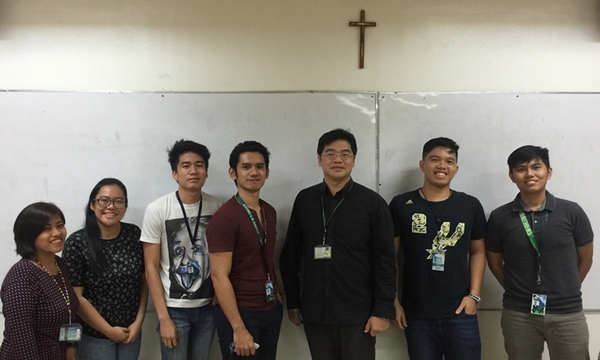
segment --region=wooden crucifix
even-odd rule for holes
[[[364,68],[364,53],[365,31],[365,27],[375,27],[377,22],[365,22],[365,11],[361,9],[360,16],[360,22],[353,21],[349,22],[349,26],[356,26],[360,27],[360,52],[359,67],[360,69]]]

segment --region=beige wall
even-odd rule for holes
[[[398,91],[461,91],[542,92],[553,91],[600,92],[600,5],[598,0],[511,0],[501,1],[467,0],[391,0],[369,1],[343,0],[231,0],[227,1],[119,0],[92,1],[88,0],[0,0],[0,89],[167,91],[349,90]],[[377,27],[366,30],[366,68],[358,71],[358,29],[348,27],[348,21],[357,19],[361,8],[366,10],[368,20],[377,22]]]
[[[227,1],[117,0],[96,1],[86,0],[0,0],[0,90],[199,91],[356,90],[389,91],[600,92],[600,0],[516,0],[498,1],[470,0],[391,0],[369,1],[341,0],[231,0]],[[497,310],[480,312],[484,359],[505,359]],[[308,355],[303,332],[285,320],[280,346],[280,359],[306,359]],[[378,359],[406,359],[403,336],[398,330],[389,330],[378,339]],[[367,21],[377,21],[377,27],[366,29],[366,69],[358,70],[358,30],[347,26],[348,21],[356,20],[362,7],[367,11]],[[144,347],[141,359],[158,359],[158,345],[155,330],[155,313],[149,312],[145,328]],[[588,313],[593,354],[597,354],[600,347],[600,314]]]

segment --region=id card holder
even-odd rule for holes
[[[71,342],[80,341],[82,334],[82,328],[81,324],[75,323],[70,324],[65,324],[60,327],[59,337],[59,341]]]
[[[546,311],[546,307],[547,297],[546,295],[534,294],[532,294],[531,310],[531,314],[536,315],[544,316]]]
[[[432,254],[432,270],[437,271],[444,271],[445,259],[445,254],[446,250],[434,250]]]
[[[314,256],[315,260],[324,259],[331,259],[332,257],[332,250],[330,245],[325,244],[321,244],[314,247]]]
[[[267,302],[270,302],[274,300],[275,298],[275,294],[274,285],[273,281],[269,280],[265,282],[265,288],[266,298]]]

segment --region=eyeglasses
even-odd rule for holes
[[[326,152],[321,155],[327,159],[327,160],[332,161],[339,156],[343,161],[345,161],[349,160],[354,157],[353,153],[349,151],[345,151],[340,153],[332,152]]]
[[[125,208],[127,205],[127,201],[123,199],[118,198],[120,199],[111,200],[108,198],[101,198],[93,200],[101,207],[105,208],[112,204],[115,208],[120,209]]]

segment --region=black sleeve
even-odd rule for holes
[[[300,305],[300,279],[301,263],[303,255],[303,237],[300,217],[301,213],[299,209],[299,200],[297,195],[291,214],[285,242],[280,257],[280,269],[286,296],[288,309],[299,309]]]

